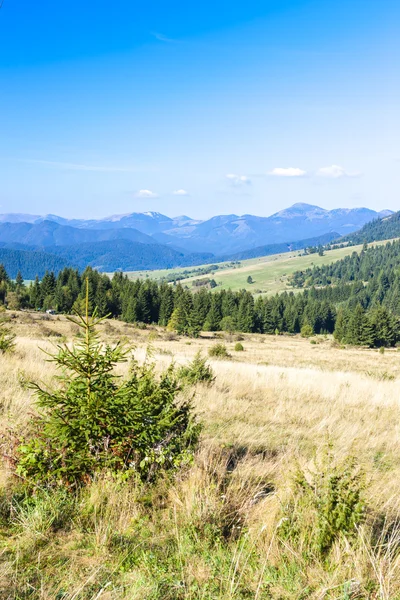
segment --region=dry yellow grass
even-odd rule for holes
[[[280,566],[283,551],[276,539],[280,509],[290,495],[291,475],[295,465],[310,466],[329,443],[336,462],[352,454],[367,473],[366,495],[369,511],[395,522],[399,519],[400,475],[400,370],[400,354],[394,349],[381,354],[374,350],[336,347],[332,339],[321,338],[316,345],[298,337],[242,335],[245,352],[234,352],[235,336],[221,336],[232,356],[230,360],[209,360],[216,375],[216,382],[211,387],[198,386],[195,398],[196,410],[204,424],[203,447],[189,477],[177,482],[169,491],[169,501],[163,517],[182,547],[181,565],[183,582],[190,588],[189,581],[206,582],[211,572],[210,562],[185,555],[183,533],[188,523],[201,522],[230,506],[248,525],[252,550],[239,544],[226,581],[221,581],[220,598],[238,598],[240,578],[248,578],[251,598],[381,598],[387,600],[400,598],[400,578],[398,558],[399,529],[395,526],[378,551],[372,552],[367,532],[360,528],[356,548],[344,541],[334,549],[329,570],[317,561],[309,565],[296,547],[290,549],[305,581],[310,582],[311,595],[290,594],[279,578],[271,584],[271,596],[262,595],[260,584],[267,566]],[[26,385],[27,380],[51,382],[55,372],[38,346],[48,350],[61,340],[69,341],[76,328],[62,316],[43,320],[36,314],[18,313],[11,323],[16,335],[17,351],[12,355],[0,355],[0,395],[3,431],[11,422],[21,427],[31,411],[32,396]],[[117,492],[112,483],[99,482],[91,487],[84,502],[93,508],[92,556],[79,552],[79,536],[62,542],[63,552],[70,552],[71,570],[70,597],[79,597],[79,586],[87,586],[87,569],[95,575],[107,555],[110,540],[116,531],[127,536],[140,511],[134,489]],[[160,367],[173,361],[181,365],[192,359],[199,349],[205,353],[220,337],[211,335],[196,340],[180,339],[158,328],[139,329],[113,320],[102,325],[101,334],[108,341],[125,338],[137,346],[136,356],[143,361],[150,344],[154,358]],[[152,598],[153,588],[140,570],[133,568],[123,576],[124,587],[104,589],[99,598]],[[227,476],[223,451],[215,449],[230,445],[243,454],[222,503],[218,484]],[[252,574],[246,573],[254,547],[265,560]],[[276,493],[268,495],[260,502],[252,501],[267,482],[272,482]],[[6,562],[0,573],[0,585],[10,575],[11,563]],[[48,587],[39,598],[54,598],[59,589]],[[367,596],[365,581],[375,581],[374,592]],[[185,598],[203,598],[188,593]],[[121,589],[130,591],[125,597]],[[7,477],[3,469],[2,482]]]

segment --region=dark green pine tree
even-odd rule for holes
[[[4,282],[7,283],[11,280],[10,279],[4,266],[4,264],[0,264],[0,282]]]
[[[345,341],[346,336],[346,331],[347,315],[343,309],[344,308],[340,308],[337,313],[334,331],[334,338],[339,342]]]
[[[191,292],[184,289],[177,299],[175,307],[168,324],[168,328],[175,331],[179,334],[197,337],[201,330],[201,324],[193,306],[193,300]]]
[[[142,322],[147,324],[151,323],[152,309],[152,296],[150,290],[146,284],[142,284],[139,290],[137,297],[137,306],[138,320]]]
[[[22,276],[21,271],[18,271],[15,282],[18,289],[24,287],[24,280]]]
[[[254,331],[255,323],[254,300],[253,295],[247,292],[243,292],[242,297],[239,304],[237,322],[238,330],[244,332],[250,333]]]
[[[43,299],[42,292],[42,288],[37,275],[34,282],[31,286],[29,292],[30,299],[30,303],[33,308],[37,310],[42,308]]]
[[[213,294],[211,301],[211,305],[204,324],[204,331],[220,331],[220,325],[222,317],[220,307],[219,300],[216,294]]]
[[[159,325],[163,326],[167,326],[172,314],[174,307],[174,292],[172,287],[166,283],[162,283],[160,287],[160,298],[159,321]]]
[[[372,345],[379,347],[386,346],[390,347],[395,345],[399,338],[399,326],[398,319],[393,315],[383,306],[379,306],[369,312],[368,317],[372,334],[373,343],[369,345]]]
[[[95,295],[94,301],[98,316],[104,317],[110,314],[108,303],[107,294],[107,285],[104,279],[102,277],[98,283]]]
[[[345,340],[347,344],[348,343],[354,345],[364,345],[366,342],[366,319],[365,312],[361,305],[357,304],[356,308],[351,313],[348,323]]]
[[[274,308],[271,302],[267,300],[264,305],[263,324],[263,332],[269,334],[274,334],[278,326],[277,322],[274,315]]]
[[[205,323],[208,313],[211,307],[211,295],[204,287],[194,294],[193,301],[193,307],[202,325]],[[214,297],[218,297],[216,293]]]
[[[127,294],[123,301],[123,305],[122,320],[129,323],[137,323],[138,321],[137,300],[135,296]]]
[[[46,271],[46,272],[41,282],[41,293],[43,298],[46,298],[48,296],[53,296],[55,291],[56,284],[56,280],[55,276],[53,272]]]

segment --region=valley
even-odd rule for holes
[[[364,245],[358,245],[324,251],[324,255],[320,256],[316,253],[306,255],[301,251],[291,252],[252,259],[244,260],[235,265],[228,262],[217,263],[218,269],[202,275],[188,269],[171,269],[127,272],[128,277],[133,280],[150,278],[159,281],[172,281],[175,277],[184,285],[195,291],[196,289],[195,283],[202,280],[214,279],[217,285],[213,291],[226,290],[238,291],[242,289],[246,289],[257,295],[262,294],[273,294],[285,291],[294,291],[292,287],[288,285],[289,279],[294,272],[316,266],[327,265],[350,255],[354,252],[360,253]],[[371,243],[369,246],[386,244],[388,240]],[[210,265],[202,265],[194,269],[209,269]],[[247,282],[249,275],[252,279],[252,283]]]
[[[26,279],[34,279],[37,274],[41,278],[47,270],[61,269],[67,265],[82,270],[89,266],[103,272],[185,268],[218,262],[236,261],[299,250],[312,246],[324,245],[346,234],[354,232],[377,219],[384,219],[392,214],[390,210],[378,212],[363,208],[326,210],[319,207],[303,203],[297,203],[268,217],[249,215],[218,215],[206,220],[196,220],[186,216],[171,218],[157,212],[133,213],[92,220],[62,218],[52,214],[42,216],[13,213],[0,215],[0,260],[14,278],[20,269]],[[395,237],[398,226],[396,222],[391,237]]]

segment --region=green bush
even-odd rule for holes
[[[103,471],[123,472],[124,476],[135,475],[146,481],[152,480],[160,470],[174,469],[191,460],[199,435],[199,426],[194,422],[190,401],[177,402],[176,398],[179,388],[176,375],[172,366],[157,379],[153,365],[140,366],[133,360],[128,378],[124,381],[114,373],[115,366],[128,360],[131,350],[119,343],[113,347],[100,343],[95,327],[102,319],[88,316],[86,311],[86,316],[74,321],[84,331],[84,338],[71,349],[65,345],[58,347],[58,353],[49,357],[61,372],[56,389],[45,389],[36,384],[31,386],[36,392],[39,415],[31,419],[28,434],[16,444],[16,474],[33,483],[48,484],[62,483],[70,486],[89,482],[95,473]]]
[[[208,353],[210,357],[221,358],[229,358],[230,356],[225,345],[221,343],[218,343],[209,348]]]
[[[300,331],[301,337],[306,338],[313,336],[314,334],[313,328],[307,323],[302,326]]]
[[[283,537],[291,540],[312,554],[319,553],[322,557],[329,552],[335,542],[344,534],[349,541],[357,535],[357,527],[364,519],[365,506],[363,496],[365,485],[363,472],[357,467],[355,459],[351,457],[347,458],[341,463],[335,465],[331,452],[326,452],[321,464],[317,468],[315,472],[306,473],[299,469],[295,475],[293,495],[286,507],[285,514],[280,530]]]
[[[179,379],[185,384],[194,385],[198,383],[203,383],[210,384],[214,381],[215,377],[211,366],[207,364],[206,358],[202,356],[201,351],[198,351],[195,356],[192,362],[179,368],[177,374]]]
[[[15,348],[15,345],[14,341],[16,336],[12,333],[10,328],[6,325],[6,321],[2,320],[0,322],[0,352],[3,353],[9,352],[13,352]]]
[[[235,345],[234,349],[237,353],[238,352],[244,351],[244,349],[243,345],[239,342],[238,341]]]

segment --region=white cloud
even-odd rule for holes
[[[175,43],[178,41],[174,39],[168,37],[163,34],[156,32],[151,32],[151,36],[152,34],[157,40],[168,43]]]
[[[230,182],[233,185],[238,187],[241,186],[251,185],[251,180],[246,175],[228,174],[227,173],[226,177]]]
[[[304,177],[307,173],[303,170],[299,168],[288,167],[290,168],[275,168],[271,170],[268,174],[272,176],[281,177]]]
[[[158,198],[158,194],[150,190],[144,189],[140,189],[142,190],[137,191],[135,195],[138,198],[142,198],[151,199]]]
[[[338,165],[332,165],[328,167],[323,167],[319,169],[316,173],[317,176],[329,179],[337,179],[347,177],[357,177],[361,174],[357,172],[352,173],[348,172],[342,167]]]
[[[189,196],[189,194],[186,190],[182,189],[177,189],[179,190],[172,191],[173,195],[178,196]]]

